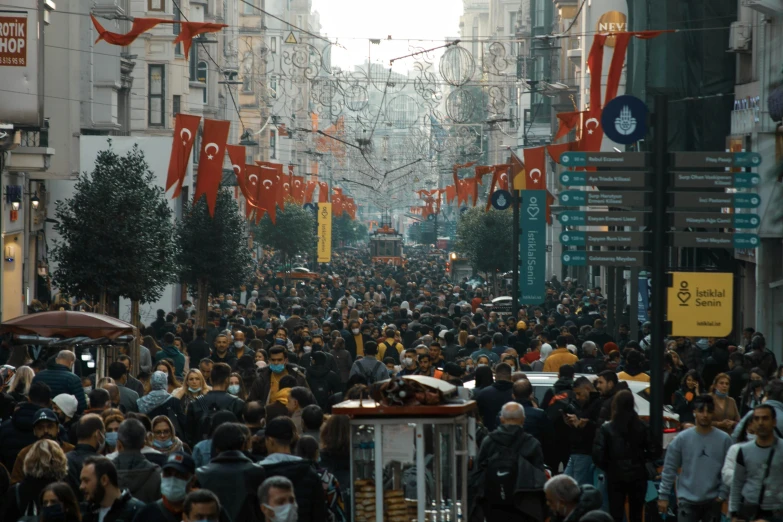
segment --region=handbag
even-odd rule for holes
[[[763,478],[759,496],[757,503],[750,503],[743,500],[735,515],[737,519],[748,521],[756,520],[764,497],[766,486],[765,482],[769,475],[776,448],[773,447],[767,460],[766,465],[766,470]]]

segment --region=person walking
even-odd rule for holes
[[[557,348],[550,353],[544,362],[543,371],[546,372],[558,372],[560,366],[567,364],[573,365],[578,361],[578,357],[570,352],[567,347],[568,341],[568,337],[561,335],[556,338]]]
[[[76,359],[75,354],[69,350],[62,350],[57,355],[53,364],[51,364],[44,370],[38,373],[33,380],[33,383],[45,383],[50,388],[50,396],[53,397],[63,393],[74,395],[79,403],[78,412],[81,413],[87,408],[87,402],[84,389],[82,386],[81,379],[73,373],[73,370]]]
[[[668,512],[669,496],[676,477],[677,478],[678,522],[717,522],[721,515],[721,505],[728,496],[728,489],[722,482],[721,471],[732,440],[729,436],[712,425],[715,406],[712,396],[704,394],[693,399],[695,426],[680,432],[667,448],[659,490],[658,511],[664,515]]]

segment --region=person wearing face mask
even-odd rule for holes
[[[62,429],[65,433],[63,437],[70,442],[68,435],[69,431],[78,420],[77,413],[78,403],[75,397],[69,394],[60,394],[52,399],[52,409],[58,417],[58,421]]]
[[[399,376],[414,375],[418,372],[418,365],[416,351],[413,349],[409,349],[405,351],[404,356],[401,360],[401,364],[402,368],[400,372],[399,371]]]
[[[181,451],[186,451],[190,454],[190,448],[186,446],[184,442],[178,438],[172,422],[166,415],[158,415],[152,419],[153,447],[158,451],[164,454],[169,454]]]
[[[70,394],[75,396],[78,402],[78,412],[81,413],[87,408],[87,404],[85,392],[79,377],[73,373],[73,369],[76,359],[74,352],[67,350],[62,350],[57,354],[54,364],[49,366],[35,376],[32,382],[35,383],[39,382],[44,383],[50,387],[51,397],[64,393]]]
[[[60,428],[57,417],[53,410],[47,408],[43,408],[37,411],[33,424],[33,432],[37,440],[47,439],[56,442],[60,446],[64,453],[68,453],[75,449],[73,445],[60,439]],[[28,453],[32,448],[33,443],[20,451],[16,459],[10,478],[10,484],[12,485],[22,481],[24,477],[23,463]]]
[[[117,522],[131,520],[145,507],[145,503],[133,497],[128,490],[121,490],[118,483],[117,469],[109,458],[95,456],[87,459],[80,473],[80,492],[83,496],[87,504],[83,512],[83,522]]]
[[[293,522],[297,520],[298,514],[298,508],[295,496],[293,483],[288,479],[284,477],[270,477],[263,482],[258,491],[258,496],[262,512],[265,517],[265,522]]]
[[[79,488],[80,484],[80,475],[85,462],[88,458],[100,456],[105,447],[105,426],[103,420],[99,415],[93,414],[86,414],[80,419],[76,429],[77,443],[74,449],[66,455],[68,467],[68,474],[66,480],[76,493],[78,497],[82,500]]]
[[[192,457],[184,452],[175,452],[168,455],[164,464],[158,470],[159,475],[157,479],[158,493],[156,499],[147,502],[146,506],[140,511],[135,520],[146,522],[178,522],[185,520],[186,502],[187,495],[194,491],[196,466]],[[119,482],[122,488],[122,481]]]
[[[247,396],[244,383],[242,377],[239,373],[233,372],[230,376],[229,380],[229,384],[227,388],[227,392],[234,397],[244,400],[246,400]]]
[[[297,385],[307,387],[307,382],[306,377],[299,367],[288,362],[288,352],[283,346],[275,345],[269,349],[269,366],[258,371],[258,375],[250,389],[248,395],[248,401],[260,401],[264,404],[269,404],[271,396],[278,392],[280,387],[280,379],[287,375],[291,375],[296,379]]]
[[[244,355],[248,353],[245,343],[245,334],[242,330],[238,329],[233,332],[233,352],[234,356],[238,359]]]
[[[211,419],[215,412],[226,411],[233,413],[237,418],[241,418],[246,402],[229,394],[228,389],[232,369],[226,363],[215,363],[212,370],[212,388],[208,393],[192,403],[187,413],[186,428],[187,440],[194,445],[208,436],[211,428]]]
[[[60,482],[55,482],[45,487],[41,496],[41,522],[81,522],[81,514],[78,502],[74,493],[67,484]]]

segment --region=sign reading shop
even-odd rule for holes
[[[27,46],[28,23],[26,11],[0,11],[0,66],[13,66],[26,67],[27,63]]]

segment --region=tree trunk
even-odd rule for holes
[[[101,292],[97,309],[97,313],[102,314],[106,314],[108,295],[105,289],[101,291]]]
[[[140,327],[141,323],[140,316],[140,304],[138,300],[132,300],[131,303],[130,322],[138,331],[138,333],[129,347],[129,354],[132,366],[131,371],[132,375],[137,376],[139,372],[141,334]]]
[[[208,303],[207,284],[205,280],[199,279],[197,286],[197,304],[196,327],[206,328]]]

